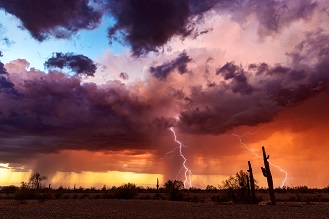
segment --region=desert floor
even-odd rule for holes
[[[230,204],[182,202],[159,200],[120,200],[98,199],[62,199],[60,200],[48,200],[42,203],[34,200],[30,200],[25,204],[20,204],[14,200],[0,200],[0,218],[93,218],[245,218],[299,218],[329,218],[329,202],[314,203],[282,202],[277,204],[276,206],[266,205]]]

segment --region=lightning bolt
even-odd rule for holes
[[[239,143],[244,146],[244,148],[251,152],[253,154],[258,158],[262,158],[263,157],[256,153],[257,152],[253,149],[248,147],[242,140],[242,138],[246,135],[254,135],[258,133],[263,129],[267,127],[276,125],[277,124],[281,122],[277,122],[277,123],[261,127],[257,131],[253,132],[246,132],[242,135],[238,135],[233,133],[231,134],[239,139]],[[283,173],[285,174],[285,177],[283,181],[282,182],[280,187],[282,188],[284,187],[288,177],[288,173],[283,169],[279,166],[270,162],[269,163],[270,165],[278,169]]]
[[[184,155],[182,151],[182,148],[185,147],[181,141],[177,140],[177,137],[175,132],[173,128],[172,126],[170,129],[174,136],[174,141],[179,145],[176,147],[171,151],[167,152],[165,156],[161,159],[164,159],[170,154],[176,151],[177,150],[179,150],[179,154],[182,159],[183,159],[182,166],[178,173],[177,172],[176,178],[183,170],[184,172],[185,179],[183,183],[184,183],[184,188],[186,188],[186,184],[189,184],[189,187],[192,187],[192,181],[191,177],[192,173],[191,169],[188,168],[186,164],[187,160]]]

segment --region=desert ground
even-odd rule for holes
[[[294,202],[280,202],[275,206],[270,205],[230,204],[220,204],[212,202],[200,203],[171,201],[163,200],[135,200],[95,199],[60,199],[58,200],[48,200],[42,203],[36,200],[30,200],[25,204],[20,204],[13,200],[0,200],[0,218],[93,218],[245,218],[308,218],[329,218],[329,202],[314,203]]]

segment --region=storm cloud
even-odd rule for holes
[[[152,67],[149,68],[149,72],[156,78],[160,80],[165,80],[171,72],[177,69],[178,73],[180,74],[184,74],[188,72],[187,68],[187,64],[193,60],[185,53],[187,52],[183,52],[175,59],[169,62],[162,64],[158,66]]]
[[[7,72],[5,68],[4,69],[4,65],[1,61],[0,63],[0,75],[7,74]]]
[[[108,1],[109,14],[114,17],[115,21],[114,26],[110,27],[108,34],[110,40],[118,40],[131,46],[133,54],[137,56],[144,55],[150,52],[157,52],[169,41],[174,37],[179,37],[183,39],[187,37],[195,37],[210,30],[198,30],[198,25],[203,23],[204,17],[211,16],[206,13],[210,11],[223,15],[227,15],[231,16],[232,20],[243,25],[253,14],[257,18],[260,24],[258,31],[260,35],[268,35],[278,32],[285,26],[294,21],[309,18],[313,13],[318,5],[315,1],[308,0],[292,1],[288,2],[273,0],[268,1],[254,0],[247,0],[243,1],[237,0],[209,0],[205,1],[189,0],[176,1],[174,0],[153,0],[149,1],[145,0],[127,0],[123,1]]]
[[[210,9],[214,1],[205,1],[201,3],[197,1],[185,0],[178,1],[172,0],[136,0],[114,1],[109,0],[108,3],[110,15],[114,17],[116,21],[114,26],[110,27],[108,34],[110,40],[117,40],[119,39],[131,46],[134,55],[140,56],[150,52],[156,52],[174,36],[178,36],[184,38],[191,35],[194,31],[194,23],[197,21],[192,21],[194,17],[199,16],[206,11]]]
[[[204,1],[202,4],[197,1],[187,0],[177,1],[171,0],[167,1],[161,0],[127,0],[123,1],[109,0],[91,1],[93,0],[79,0],[75,1],[55,0],[48,1],[36,0],[27,1],[21,0],[15,1],[5,1],[0,3],[0,8],[17,17],[22,22],[22,28],[26,28],[37,41],[44,41],[50,37],[61,38],[69,38],[80,30],[87,29],[89,30],[94,29],[98,26],[104,14],[109,15],[115,19],[115,25],[110,27],[108,33],[110,41],[117,40],[130,45],[134,54],[138,56],[152,51],[156,51],[175,35],[184,38],[193,32],[194,26],[192,21],[193,17],[198,16],[208,10],[214,5],[214,1]]]
[[[253,87],[249,84],[248,83],[246,74],[241,66],[237,66],[234,62],[229,62],[231,63],[227,63],[216,71],[216,74],[222,74],[225,81],[231,81],[230,83],[232,87],[232,91],[235,93],[239,92],[243,94],[248,94],[252,92],[253,91]]]
[[[37,0],[26,1],[22,0],[17,0],[13,1],[0,1],[0,8],[20,19],[23,28],[27,29],[36,40],[43,41],[51,36],[57,38],[68,38],[73,34],[82,29],[93,29],[97,27],[103,14],[89,5],[90,1],[86,0],[66,1],[68,0],[53,0],[49,1]]]
[[[7,78],[8,73],[4,66],[4,65],[0,60],[0,92],[4,90],[5,89],[11,88],[15,85]],[[0,57],[2,57],[3,56],[1,50],[0,53]]]
[[[45,66],[49,69],[56,68],[61,68],[59,69],[67,68],[71,69],[71,71],[77,74],[84,74],[89,76],[93,76],[96,71],[97,68],[93,61],[87,57],[83,55],[76,55],[72,53],[55,53],[52,58],[50,58],[45,62]]]
[[[20,150],[24,151],[25,155],[30,154],[56,152],[68,148],[79,150],[83,149],[92,150],[108,149],[113,150],[132,147],[140,147],[143,141],[146,148],[145,140],[155,133],[174,125],[174,119],[167,117],[158,117],[156,113],[157,106],[150,104],[147,98],[135,93],[124,85],[117,81],[110,82],[102,87],[92,83],[81,83],[79,78],[54,71],[47,74],[33,69],[28,71],[24,69],[24,62],[27,66],[27,61],[21,60],[7,65],[13,69],[20,69],[20,72],[10,72],[10,77],[15,84],[15,88],[18,95],[14,96],[10,93],[0,93],[1,99],[5,104],[1,104],[0,115],[0,139],[2,150],[1,155],[6,158],[5,154]],[[39,146],[34,148],[36,141]]]
[[[309,18],[314,12],[318,5],[316,1],[307,0],[291,1],[287,2],[274,0],[265,1],[257,0],[207,0],[201,2],[197,0],[126,0],[122,1],[112,0],[101,0],[97,1],[87,0],[67,1],[63,0],[51,1],[33,0],[29,1],[19,0],[14,1],[4,1],[0,3],[0,8],[17,17],[22,23],[22,27],[28,30],[34,38],[42,42],[50,37],[61,38],[68,38],[80,30],[86,29],[90,30],[96,28],[104,15],[108,15],[113,18],[114,24],[109,27],[108,34],[110,42],[118,41],[131,47],[132,53],[136,56],[144,55],[150,52],[159,52],[167,42],[173,39],[174,37],[184,39],[188,37],[194,37],[207,32],[212,29],[200,29],[199,27],[209,15],[209,12],[214,12],[220,15],[226,15],[230,16],[232,20],[243,25],[251,16],[255,16],[259,22],[259,26],[258,31],[260,35],[268,35],[279,32],[283,27],[294,21]]]
[[[244,125],[251,126],[272,121],[278,113],[288,107],[300,103],[316,94],[327,90],[329,79],[328,69],[329,45],[329,35],[321,31],[313,33],[308,33],[303,41],[299,43],[293,51],[288,54],[290,62],[285,66],[279,64],[272,66],[265,63],[250,64],[245,68],[232,62],[227,63],[210,73],[217,79],[213,86],[207,86],[206,79],[191,82],[189,74],[183,74],[181,80],[188,84],[183,91],[174,78],[165,80],[150,80],[128,86],[118,81],[109,81],[104,85],[97,85],[93,83],[82,83],[80,78],[55,71],[46,73],[32,69],[26,71],[27,61],[19,60],[10,63],[5,66],[9,72],[8,78],[15,86],[15,96],[9,92],[0,92],[1,98],[6,104],[1,105],[0,118],[0,133],[2,149],[2,154],[12,153],[17,150],[13,145],[17,145],[30,154],[54,152],[66,149],[79,150],[83,149],[92,150],[119,150],[125,148],[135,149],[148,148],[152,138],[156,135],[168,133],[169,127],[175,127],[186,133],[201,134],[219,134],[227,132],[235,127]],[[183,53],[173,61],[165,63],[149,73],[158,79],[165,79],[170,72],[179,68],[181,61],[185,70],[186,64],[190,59],[187,53]],[[35,142],[39,142],[38,147],[34,148]],[[190,68],[192,75],[195,68]],[[160,74],[154,76],[154,71]]]
[[[289,66],[276,65],[272,66],[266,63],[250,64],[247,70],[231,61],[217,69],[216,75],[221,78],[219,83],[210,87],[195,86],[191,87],[191,92],[180,115],[180,120],[178,125],[187,132],[196,133],[208,133],[217,134],[225,132],[237,126],[246,125],[258,125],[256,124],[272,121],[276,114],[287,107],[296,105],[321,92],[328,91],[329,75],[328,71],[329,61],[329,35],[322,31],[307,33],[305,39],[296,46],[295,50],[287,54],[290,60]]]

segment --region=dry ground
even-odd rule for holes
[[[159,200],[120,200],[98,199],[62,199],[58,200],[48,200],[43,203],[36,201],[30,201],[26,204],[19,204],[14,200],[0,200],[0,218],[93,218],[245,218],[309,218],[329,218],[329,203],[294,203],[290,202],[288,203],[280,202],[277,206],[263,205],[248,205],[230,204],[226,205],[209,202],[204,203],[179,202]]]

